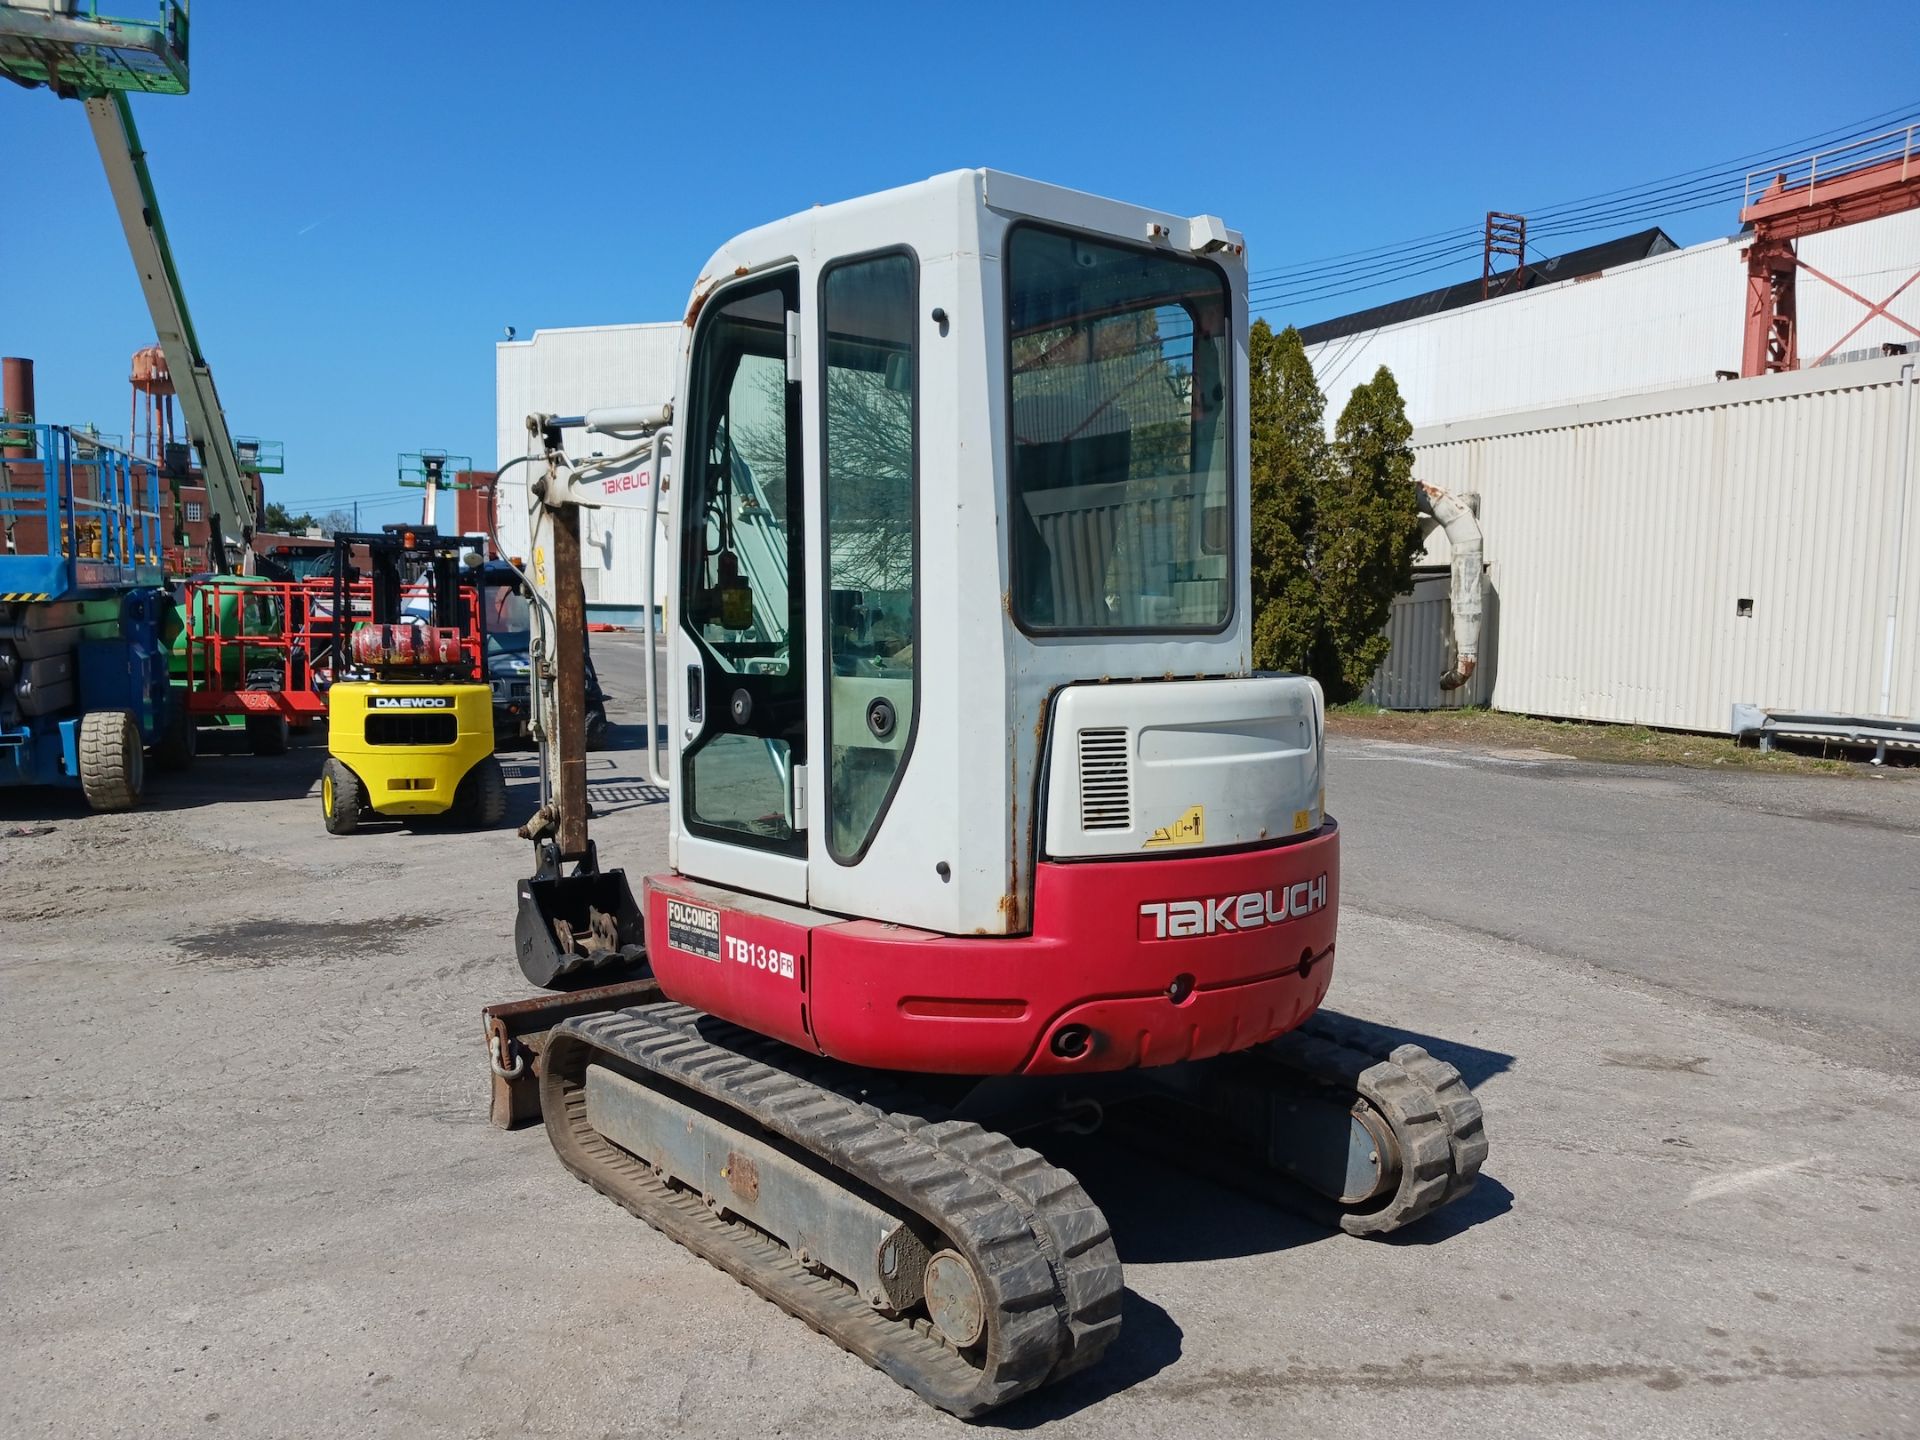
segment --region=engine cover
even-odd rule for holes
[[[1046,780],[1045,853],[1051,859],[1115,858],[1147,852],[1194,853],[1268,843],[1317,830],[1323,817],[1323,697],[1316,681],[1290,676],[1068,685],[1055,697]]]

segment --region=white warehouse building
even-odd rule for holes
[[[1760,711],[1804,716],[1800,734],[1884,732],[1880,719],[1905,720],[1909,743],[1920,743],[1920,377],[1920,209],[1799,239],[1798,372],[1736,380],[1744,331],[1747,273],[1740,236],[1677,249],[1655,230],[1629,239],[1643,254],[1622,264],[1582,267],[1577,251],[1565,280],[1538,266],[1530,288],[1480,301],[1478,281],[1301,329],[1334,425],[1352,390],[1384,365],[1393,372],[1414,428],[1415,479],[1461,498],[1477,513],[1484,549],[1480,670],[1471,685],[1442,696],[1436,676],[1451,664],[1444,583],[1429,574],[1395,607],[1394,652],[1374,680],[1374,697],[1403,708],[1484,703],[1520,713],[1742,734]],[[1436,531],[1423,561],[1444,567],[1450,553]]]
[[[1606,259],[1607,245],[1530,267],[1535,277],[1529,288],[1464,305],[1465,291],[1477,297],[1479,280],[1300,328],[1325,399],[1330,428],[1355,388],[1383,365],[1393,371],[1414,427],[1710,382],[1723,372],[1740,372],[1747,279],[1743,237],[1735,236],[1677,249],[1655,230],[1642,258],[1554,281],[1555,269],[1587,253]],[[1802,263],[1878,302],[1920,266],[1920,209],[1803,238],[1796,243]],[[1881,344],[1916,341],[1893,316],[1920,327],[1920,283],[1908,289],[1883,314],[1867,319],[1868,307],[1804,273],[1798,285],[1799,354],[1808,367],[1836,344],[1841,354],[1878,353]],[[1420,309],[1422,301],[1451,307],[1399,320],[1391,316]]]
[[[531,413],[576,414],[601,406],[659,403],[673,397],[686,329],[677,321],[535,330],[531,337],[496,344],[497,495],[500,538],[510,554],[525,555],[528,544],[526,492],[529,464],[509,465],[530,452],[525,420]],[[599,484],[603,504],[583,512],[583,578],[590,617],[596,622],[635,624],[642,614],[647,489],[655,482],[643,458],[612,469]],[[619,442],[579,430],[567,430],[563,441],[570,457],[617,454]],[[660,498],[657,545],[670,544],[671,477]],[[656,584],[656,605],[665,599],[663,590]]]

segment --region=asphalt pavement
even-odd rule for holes
[[[1523,945],[1566,964],[1628,978],[1831,1056],[1914,1074],[1920,1064],[1920,769],[1859,767],[1847,776],[1592,765],[1530,752],[1467,750],[1335,739],[1330,752],[1329,809],[1350,820],[1343,848],[1346,902],[1369,913]]]
[[[1919,789],[1909,773],[1833,780],[1578,766],[1548,757],[1335,740],[1328,803],[1344,824],[1344,901],[1331,1007],[1400,1027],[1461,1067],[1485,1102],[1492,1153],[1479,1188],[1428,1227],[1382,1243],[1343,1238],[1092,1138],[1044,1141],[1109,1213],[1129,1282],[1122,1337],[1096,1371],[990,1417],[981,1427],[1089,1437],[1912,1436],[1920,1431],[1920,1106],[1914,1083]],[[540,1130],[488,1128],[479,1007],[527,993],[510,953],[513,887],[530,856],[508,828],[479,834],[385,825],[327,837],[312,793],[321,752],[310,743],[274,761],[215,752],[129,817],[88,816],[64,799],[0,794],[0,1018],[13,1060],[0,1105],[0,1436],[957,1436],[963,1429],[565,1175]],[[639,636],[595,636],[621,742],[589,767],[603,857],[636,874],[665,863],[665,806],[638,753]],[[533,807],[532,763],[508,757],[515,817]]]

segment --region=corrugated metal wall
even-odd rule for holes
[[[527,452],[526,416],[533,412],[578,413],[600,406],[655,403],[673,398],[685,327],[678,322],[537,330],[530,339],[502,342],[496,345],[496,408],[500,533],[510,552],[523,554],[527,545],[525,465],[505,471],[506,462]],[[602,485],[603,505],[583,515],[583,577],[587,600],[600,618],[632,618],[645,599],[640,592],[644,546],[645,465],[636,462],[612,473]],[[569,455],[580,457],[626,448],[619,441],[569,430],[564,437]],[[663,516],[671,492],[662,496]]]
[[[1451,670],[1457,651],[1453,643],[1449,569],[1417,571],[1410,590],[1394,600],[1386,631],[1392,648],[1359,698],[1389,710],[1421,710],[1489,705],[1498,663],[1498,616],[1490,589],[1484,598],[1477,669],[1465,685],[1450,691],[1440,689],[1440,679]]]
[[[1899,546],[1908,551],[1899,605],[1892,713],[1920,714],[1920,495],[1910,495],[1903,532],[1894,534],[1900,505],[1903,438],[1914,450],[1906,485],[1920,489],[1920,381],[1901,382],[1902,360],[1877,360],[1423,428],[1414,434],[1417,477],[1461,495],[1476,494],[1500,628],[1492,704],[1508,711],[1726,732],[1733,703],[1859,714],[1879,713],[1885,617]]]
[[[1393,371],[1415,426],[1712,380],[1716,371],[1740,369],[1745,277],[1741,239],[1729,238],[1673,251],[1584,279],[1549,286],[1309,347],[1332,425],[1356,385],[1370,379],[1383,363]],[[1878,303],[1920,265],[1920,210],[1810,237],[1798,243],[1803,260]],[[1865,307],[1805,274],[1798,284],[1800,354],[1810,364],[1867,313]],[[1845,343],[1849,350],[1914,338],[1881,315]],[[1920,325],[1920,284],[1897,299],[1890,310],[1910,324]]]

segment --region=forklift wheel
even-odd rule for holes
[[[492,828],[504,819],[507,801],[504,772],[497,758],[490,754],[475,764],[460,783],[456,803],[459,813],[468,824],[477,828]]]
[[[587,711],[586,722],[585,747],[589,750],[599,750],[607,745],[609,727],[608,718],[604,707],[597,706]]]
[[[139,801],[144,783],[144,754],[141,736],[133,715],[127,711],[107,710],[87,712],[81,720],[77,747],[81,788],[91,811],[114,812],[131,810]]]
[[[324,764],[321,780],[321,798],[324,822],[329,834],[347,835],[356,829],[365,800],[364,789],[360,780],[347,766],[330,757]]]
[[[278,715],[249,715],[246,719],[246,732],[252,753],[256,756],[277,756],[287,753],[289,746],[289,726],[285,717]]]

